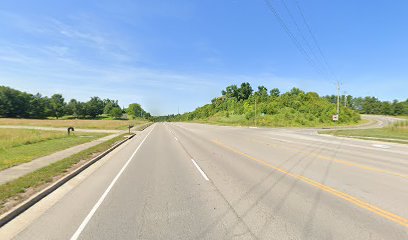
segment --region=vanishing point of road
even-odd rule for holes
[[[183,123],[156,123],[137,135],[0,229],[0,239],[223,239],[408,239],[408,145],[358,140],[319,135],[312,131],[299,129],[266,129],[226,127]]]

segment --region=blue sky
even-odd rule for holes
[[[248,81],[255,87],[263,84],[269,89],[277,87],[284,91],[294,87],[317,92],[322,95],[335,93],[335,80],[342,82],[342,91],[355,96],[373,95],[383,100],[405,100],[408,96],[408,30],[408,2],[404,1],[298,0],[274,0],[270,2],[296,40],[292,40],[264,0],[182,0],[162,1],[150,0],[104,1],[98,0],[44,1],[2,0],[0,4],[0,84],[33,93],[39,92],[45,95],[61,92],[67,100],[74,98],[85,101],[92,96],[116,99],[124,106],[136,101],[153,114],[165,114],[189,111],[208,102],[219,94],[225,86]],[[301,13],[305,17],[317,42],[318,48],[304,23]],[[324,57],[319,53],[318,46],[322,50]]]

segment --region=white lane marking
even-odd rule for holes
[[[295,143],[293,141],[285,140],[280,138],[268,137],[269,139],[276,140],[282,142]]]
[[[380,144],[373,144],[372,146],[380,148],[383,148],[386,149],[391,147],[386,145]]]
[[[11,222],[5,225],[0,228],[0,239],[13,239],[21,232],[32,224],[36,222],[38,218],[59,202],[62,198],[81,183],[88,177],[91,175],[103,165],[112,160],[113,156],[119,151],[128,145],[130,141],[127,141],[116,149],[110,153],[104,158],[98,161],[82,172],[77,176],[66,183],[47,196],[39,202],[34,205],[21,214]]]
[[[323,142],[327,144],[335,145],[339,145],[340,144],[344,147],[349,147],[365,149],[372,150],[376,150],[384,152],[397,153],[397,154],[408,155],[408,152],[406,151],[393,150],[391,146],[387,145],[389,147],[383,148],[373,148],[373,147],[368,141],[364,140],[355,139],[346,137],[328,136],[321,135],[322,136],[316,135],[317,136],[321,138],[309,138],[299,136],[301,135],[295,136],[294,134],[290,134],[293,135],[288,137],[299,139],[303,139],[309,142]],[[307,143],[299,141],[293,142],[295,141],[289,141],[276,138],[273,138],[269,137],[269,138],[287,142],[307,146],[316,147],[311,143]],[[367,145],[363,145],[349,144],[344,142],[338,141],[335,139],[344,140],[348,142],[352,142],[366,144],[367,142]],[[320,148],[332,150],[332,149],[333,148],[329,147],[320,146]],[[326,139],[322,139],[323,136],[326,138],[329,138],[334,139],[329,141]],[[287,134],[284,135],[288,136]]]
[[[88,214],[76,231],[70,239],[72,240],[76,240],[82,232],[92,217],[104,200],[116,182],[127,167],[144,142],[156,126],[153,126],[152,130],[148,133],[133,153],[119,172],[112,181],[108,187]]]
[[[176,141],[178,141],[177,137],[174,137]]]
[[[209,179],[205,173],[203,171],[198,165],[195,161],[196,160],[192,159],[191,160],[195,166],[201,174],[206,181],[209,181]]]

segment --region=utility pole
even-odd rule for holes
[[[229,118],[229,99],[231,98],[227,97],[226,100],[227,98],[226,108],[227,106],[227,115]]]
[[[255,95],[255,128],[257,125],[257,117],[256,113],[257,99]]]
[[[347,107],[347,93],[348,92],[344,91],[344,107]]]
[[[340,84],[338,80],[337,83],[337,115],[339,119],[340,107]]]

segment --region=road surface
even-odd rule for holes
[[[406,145],[348,139],[317,135],[315,132],[289,129],[261,129],[226,127],[183,123],[158,123],[151,126],[15,219],[0,229],[0,239],[216,239],[408,239],[408,149]]]
[[[364,119],[370,121],[366,124],[362,126],[357,127],[359,128],[378,128],[385,127],[389,125],[393,124],[400,121],[404,121],[404,119],[389,116],[379,115],[369,115],[365,114],[367,115],[361,115],[363,120]]]

